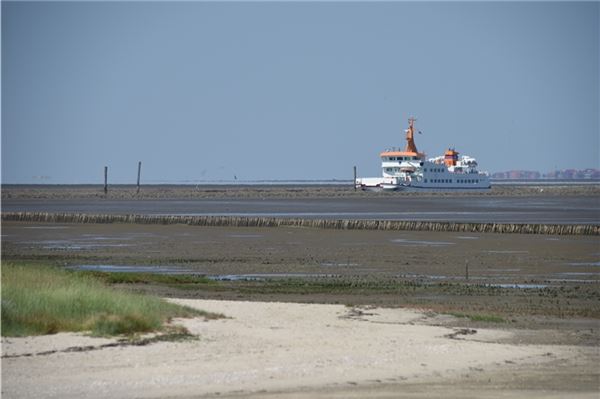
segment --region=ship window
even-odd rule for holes
[[[424,183],[427,183],[428,182],[427,179],[424,179]]]

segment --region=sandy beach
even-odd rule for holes
[[[73,351],[72,347],[99,346],[112,340],[63,333],[50,336],[2,339],[2,397],[7,398],[89,398],[228,397],[423,397],[497,397],[501,390],[503,397],[597,397],[599,376],[597,367],[592,367],[600,360],[598,348],[581,346],[520,344],[511,330],[449,328],[444,326],[447,316],[407,309],[359,308],[335,305],[199,300],[173,300],[179,303],[223,314],[228,317],[218,320],[186,319],[173,321],[184,326],[199,339],[180,342],[161,342],[143,346],[125,346]]]

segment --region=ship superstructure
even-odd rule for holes
[[[404,149],[394,148],[388,149],[380,153],[382,172],[382,177],[366,178],[357,178],[355,182],[356,186],[365,190],[471,190],[475,189],[484,190],[490,188],[490,180],[487,173],[478,171],[478,165],[476,159],[465,155],[459,157],[459,153],[453,148],[448,148],[442,156],[426,159],[425,153],[419,152],[414,141],[414,123],[417,119],[409,118],[409,127],[405,130],[406,136],[406,145]]]

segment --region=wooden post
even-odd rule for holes
[[[137,184],[137,193],[139,193],[140,189],[140,182],[141,166],[142,162],[140,160],[138,163]]]
[[[357,174],[357,170],[356,166],[353,167],[354,173],[354,178],[353,183],[354,189],[356,192],[357,188],[356,184]]]
[[[104,169],[104,192],[106,196],[108,189],[107,179],[108,173],[108,166],[105,166]]]

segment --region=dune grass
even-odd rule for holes
[[[209,318],[216,315],[166,302],[160,298],[118,291],[107,286],[101,281],[92,276],[66,270],[55,267],[23,263],[11,263],[3,262],[1,274],[2,278],[1,307],[1,332],[3,336],[19,336],[49,334],[65,331],[89,332],[93,335],[100,336],[141,333],[161,330],[166,322],[175,317],[192,317],[201,316]]]

